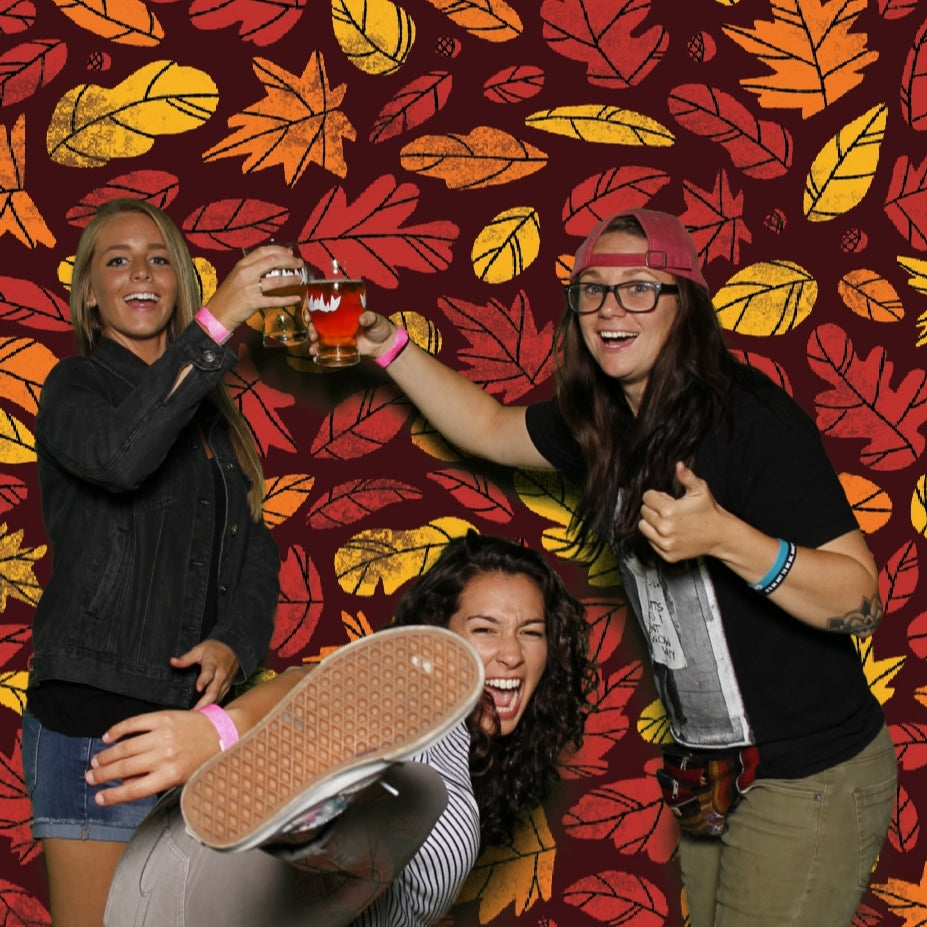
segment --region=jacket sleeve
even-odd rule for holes
[[[126,381],[126,393],[115,402],[107,385],[115,375],[96,369],[93,361],[86,358],[67,358],[50,371],[42,391],[36,423],[36,449],[73,475],[114,492],[132,491],[158,469],[183,428],[191,421],[201,401],[237,362],[236,354],[214,342],[196,323],[191,323],[157,361],[141,370],[135,386]],[[178,377],[186,367],[190,370],[175,390]]]
[[[229,646],[237,656],[241,669],[236,684],[245,681],[254,671],[266,655],[274,629],[274,619],[279,593],[279,575],[280,558],[278,546],[269,529],[263,522],[248,522],[248,536],[242,571],[229,593],[233,596],[226,614],[213,629],[209,636]]]

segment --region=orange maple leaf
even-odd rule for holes
[[[721,27],[724,33],[771,68],[773,74],[739,81],[745,88],[758,96],[760,105],[766,108],[801,108],[803,119],[819,112],[858,85],[863,79],[862,70],[878,58],[878,53],[867,49],[867,34],[850,32],[856,20],[867,7],[867,0],[783,0],[773,6],[773,21],[754,20],[754,30],[732,25]]]
[[[874,895],[886,903],[892,914],[904,921],[902,927],[920,927],[927,919],[927,866],[925,866],[920,882],[915,883],[893,878],[882,884],[872,884],[871,889]]]
[[[8,232],[14,235],[30,249],[41,243],[50,248],[55,245],[56,240],[38,210],[34,202],[24,188],[25,162],[25,115],[20,115],[9,135],[5,126],[0,126],[0,236]]]
[[[303,73],[297,77],[264,58],[255,58],[253,62],[255,73],[267,91],[265,98],[228,119],[229,127],[237,129],[221,142],[204,152],[203,159],[207,162],[224,157],[246,156],[241,172],[249,173],[279,164],[283,166],[287,184],[292,187],[312,161],[343,179],[347,172],[342,146],[343,139],[355,140],[355,129],[339,107],[345,95],[345,84],[332,89],[328,84],[322,54],[313,52]]]

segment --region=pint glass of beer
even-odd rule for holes
[[[311,275],[308,283],[307,310],[319,337],[317,363],[326,367],[342,367],[357,364],[360,360],[356,340],[356,335],[359,327],[358,320],[366,306],[366,288],[363,279],[350,277],[334,258],[320,273]]]
[[[263,275],[260,281],[262,295],[275,297],[286,296],[292,297],[291,303],[281,307],[267,307],[261,310],[263,322],[263,344],[268,347],[286,347],[306,341],[308,337],[304,316],[308,276],[308,270],[304,266],[298,269],[288,268],[275,268]],[[291,242],[278,242],[271,240],[268,244],[275,244],[287,248],[295,255],[299,254],[297,243]],[[247,252],[254,249],[243,249]]]

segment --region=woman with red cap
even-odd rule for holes
[[[812,421],[787,394],[758,371],[733,359],[725,344],[692,238],[675,216],[632,208],[597,224],[577,252],[565,294],[567,306],[556,335],[556,397],[545,403],[508,407],[410,342],[406,332],[369,310],[361,318],[360,349],[378,363],[447,439],[467,452],[510,466],[558,469],[581,486],[575,526],[580,544],[610,547],[618,561],[626,594],[648,641],[656,681],[674,736],[658,778],[681,827],[680,855],[692,927],[849,926],[887,832],[896,792],[896,757],[880,705],[869,689],[852,637],[871,635],[882,617],[877,569]]]

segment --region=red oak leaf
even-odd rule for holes
[[[908,642],[913,653],[918,657],[922,659],[927,658],[927,612],[922,612],[910,622],[908,629]]]
[[[67,302],[47,288],[28,280],[10,277],[0,277],[0,318],[34,329],[53,331],[71,330],[70,310]]]
[[[917,130],[924,130],[927,126],[927,19],[918,30],[906,57],[902,74],[900,92],[901,111],[905,122]]]
[[[850,924],[850,927],[879,927],[883,922],[882,913],[862,903],[857,909]]]
[[[919,577],[919,568],[917,550],[913,542],[909,541],[896,551],[888,560],[879,575],[879,591],[886,615],[905,607],[916,591]]]
[[[40,851],[40,844],[33,839],[29,826],[32,816],[32,807],[24,782],[21,748],[21,733],[17,732],[12,754],[8,757],[0,752],[0,823],[0,835],[10,840],[11,849],[19,858],[21,864],[25,865],[37,857]],[[16,921],[3,920],[5,925]]]
[[[563,822],[566,832],[575,838],[596,840],[611,839],[618,851],[625,855],[634,855],[644,852],[655,862],[666,862],[672,857],[678,842],[678,826],[674,817],[664,802],[655,776],[647,776],[642,778],[623,780],[588,791],[564,816]]]
[[[428,477],[446,489],[462,505],[474,514],[493,522],[508,523],[513,517],[512,505],[503,490],[497,485],[482,475],[461,468],[449,468],[428,473]]]
[[[348,205],[345,192],[341,187],[332,188],[316,206],[299,235],[301,254],[307,262],[323,266],[334,257],[351,272],[383,287],[394,288],[398,283],[396,268],[403,267],[427,273],[445,270],[451,261],[451,247],[460,231],[452,222],[438,221],[403,228],[403,223],[418,206],[419,189],[412,183],[397,184],[393,176],[385,175],[372,182],[352,204]]]
[[[0,629],[0,668],[6,669],[16,655],[22,651],[23,646],[31,643],[31,627],[27,625],[2,625]]]
[[[586,63],[588,83],[613,89],[627,88],[639,84],[661,60],[669,45],[669,34],[663,26],[656,25],[634,34],[651,12],[650,0],[618,0],[605,4],[597,0],[543,0],[540,11],[543,24],[542,37],[558,54]]]
[[[28,498],[29,487],[27,483],[17,477],[7,474],[0,474],[0,515],[4,514]]]
[[[917,809],[913,801],[904,787],[899,785],[897,794],[897,798],[888,833],[888,841],[894,849],[901,853],[906,853],[912,850],[916,845],[919,834],[919,817]]]
[[[411,405],[404,395],[392,386],[381,386],[352,395],[338,405],[329,416],[313,440],[310,452],[316,457],[343,460],[359,458],[383,446],[395,436],[403,426],[408,417]]]
[[[51,82],[65,66],[67,58],[67,49],[64,42],[58,39],[40,39],[23,43],[0,54],[0,106],[12,105],[26,99]]]
[[[375,119],[369,138],[372,143],[378,143],[420,126],[442,109],[448,100],[452,86],[453,77],[448,71],[432,71],[418,78],[405,86],[392,97],[383,107]]]
[[[606,755],[616,743],[626,735],[630,725],[626,710],[628,701],[636,690],[643,674],[643,663],[635,661],[601,682],[593,702],[594,710],[585,723],[582,747],[562,759],[561,768],[564,778],[575,778],[604,775],[608,772],[609,764]]]
[[[276,42],[290,31],[300,19],[307,0],[193,0],[188,11],[191,20],[196,27],[203,30],[220,30],[238,23],[241,38],[258,46],[265,46]]]
[[[671,91],[668,101],[670,112],[682,126],[697,135],[709,138],[722,146],[731,158],[733,164],[749,176],[760,179],[770,179],[784,175],[791,165],[793,146],[790,133],[778,123],[756,119],[744,105],[724,91],[701,84],[679,85]]]
[[[621,210],[646,206],[655,194],[671,180],[666,172],[650,167],[640,166],[621,166],[590,177],[573,188],[562,212],[562,220],[567,234],[585,237],[597,223]]]
[[[409,484],[387,479],[355,479],[336,485],[322,498],[314,503],[307,514],[306,524],[316,530],[350,525],[373,513],[393,504],[418,500],[423,496],[421,490]]]
[[[542,90],[544,85],[544,73],[542,69],[535,66],[522,65],[509,67],[492,75],[484,82],[483,87],[484,96],[492,102],[501,103],[516,103],[532,98]]]
[[[716,258],[723,258],[735,265],[739,264],[739,246],[741,242],[750,243],[753,237],[743,220],[743,193],[734,194],[731,190],[726,172],[722,169],[716,176],[713,189],[709,192],[688,181],[684,181],[683,190],[687,208],[679,217],[690,233],[698,249],[700,260],[704,265]]]
[[[274,389],[262,381],[246,345],[239,346],[239,361],[225,379],[233,400],[237,403],[253,434],[260,453],[266,456],[270,447],[278,447],[295,453],[296,444],[289,430],[284,424],[277,410],[295,404],[294,396]]]
[[[28,30],[34,23],[36,9],[32,0],[0,0],[0,35],[10,35]]]
[[[895,163],[885,202],[885,212],[893,224],[912,247],[918,250],[927,250],[927,165],[927,158],[917,166],[911,165],[907,157],[902,155]]]
[[[204,205],[193,211],[183,223],[183,230],[190,243],[198,247],[222,250],[252,247],[275,235],[278,230],[288,219],[288,210],[275,204],[254,199],[222,199]]]
[[[281,565],[280,574],[280,594],[275,615],[275,625],[270,647],[281,658],[297,656],[307,648],[323,611],[324,599],[321,579],[315,565],[300,545],[292,545]]]
[[[907,771],[917,769],[927,765],[927,725],[910,722],[904,722],[897,724],[890,724],[889,728],[901,769]]]
[[[664,927],[668,913],[668,905],[665,897],[657,886],[645,878],[637,874],[613,870],[608,870],[578,880],[565,889],[563,897],[565,902],[581,910],[592,918],[609,925],[626,925],[630,927]]]
[[[859,456],[863,465],[882,470],[905,468],[917,462],[923,453],[925,440],[918,430],[927,417],[927,376],[923,370],[915,368],[907,372],[897,389],[891,387],[893,367],[884,348],[874,348],[865,359],[858,357],[847,334],[836,324],[824,324],[813,330],[808,343],[808,361],[817,375],[833,384],[833,388],[820,393],[815,398],[818,426],[824,434],[835,437],[865,439],[866,444]]]
[[[171,173],[155,170],[140,170],[119,176],[81,198],[77,205],[68,210],[65,217],[69,223],[81,228],[87,225],[100,204],[117,197],[132,197],[144,200],[161,209],[166,209],[179,193],[179,179]]]
[[[438,306],[470,343],[471,348],[462,350],[459,356],[464,365],[461,372],[507,402],[517,399],[550,377],[553,371],[552,349],[553,323],[549,322],[539,331],[536,326],[526,294],[521,290],[512,305],[507,308],[497,300],[481,305],[444,298],[439,299]]]

